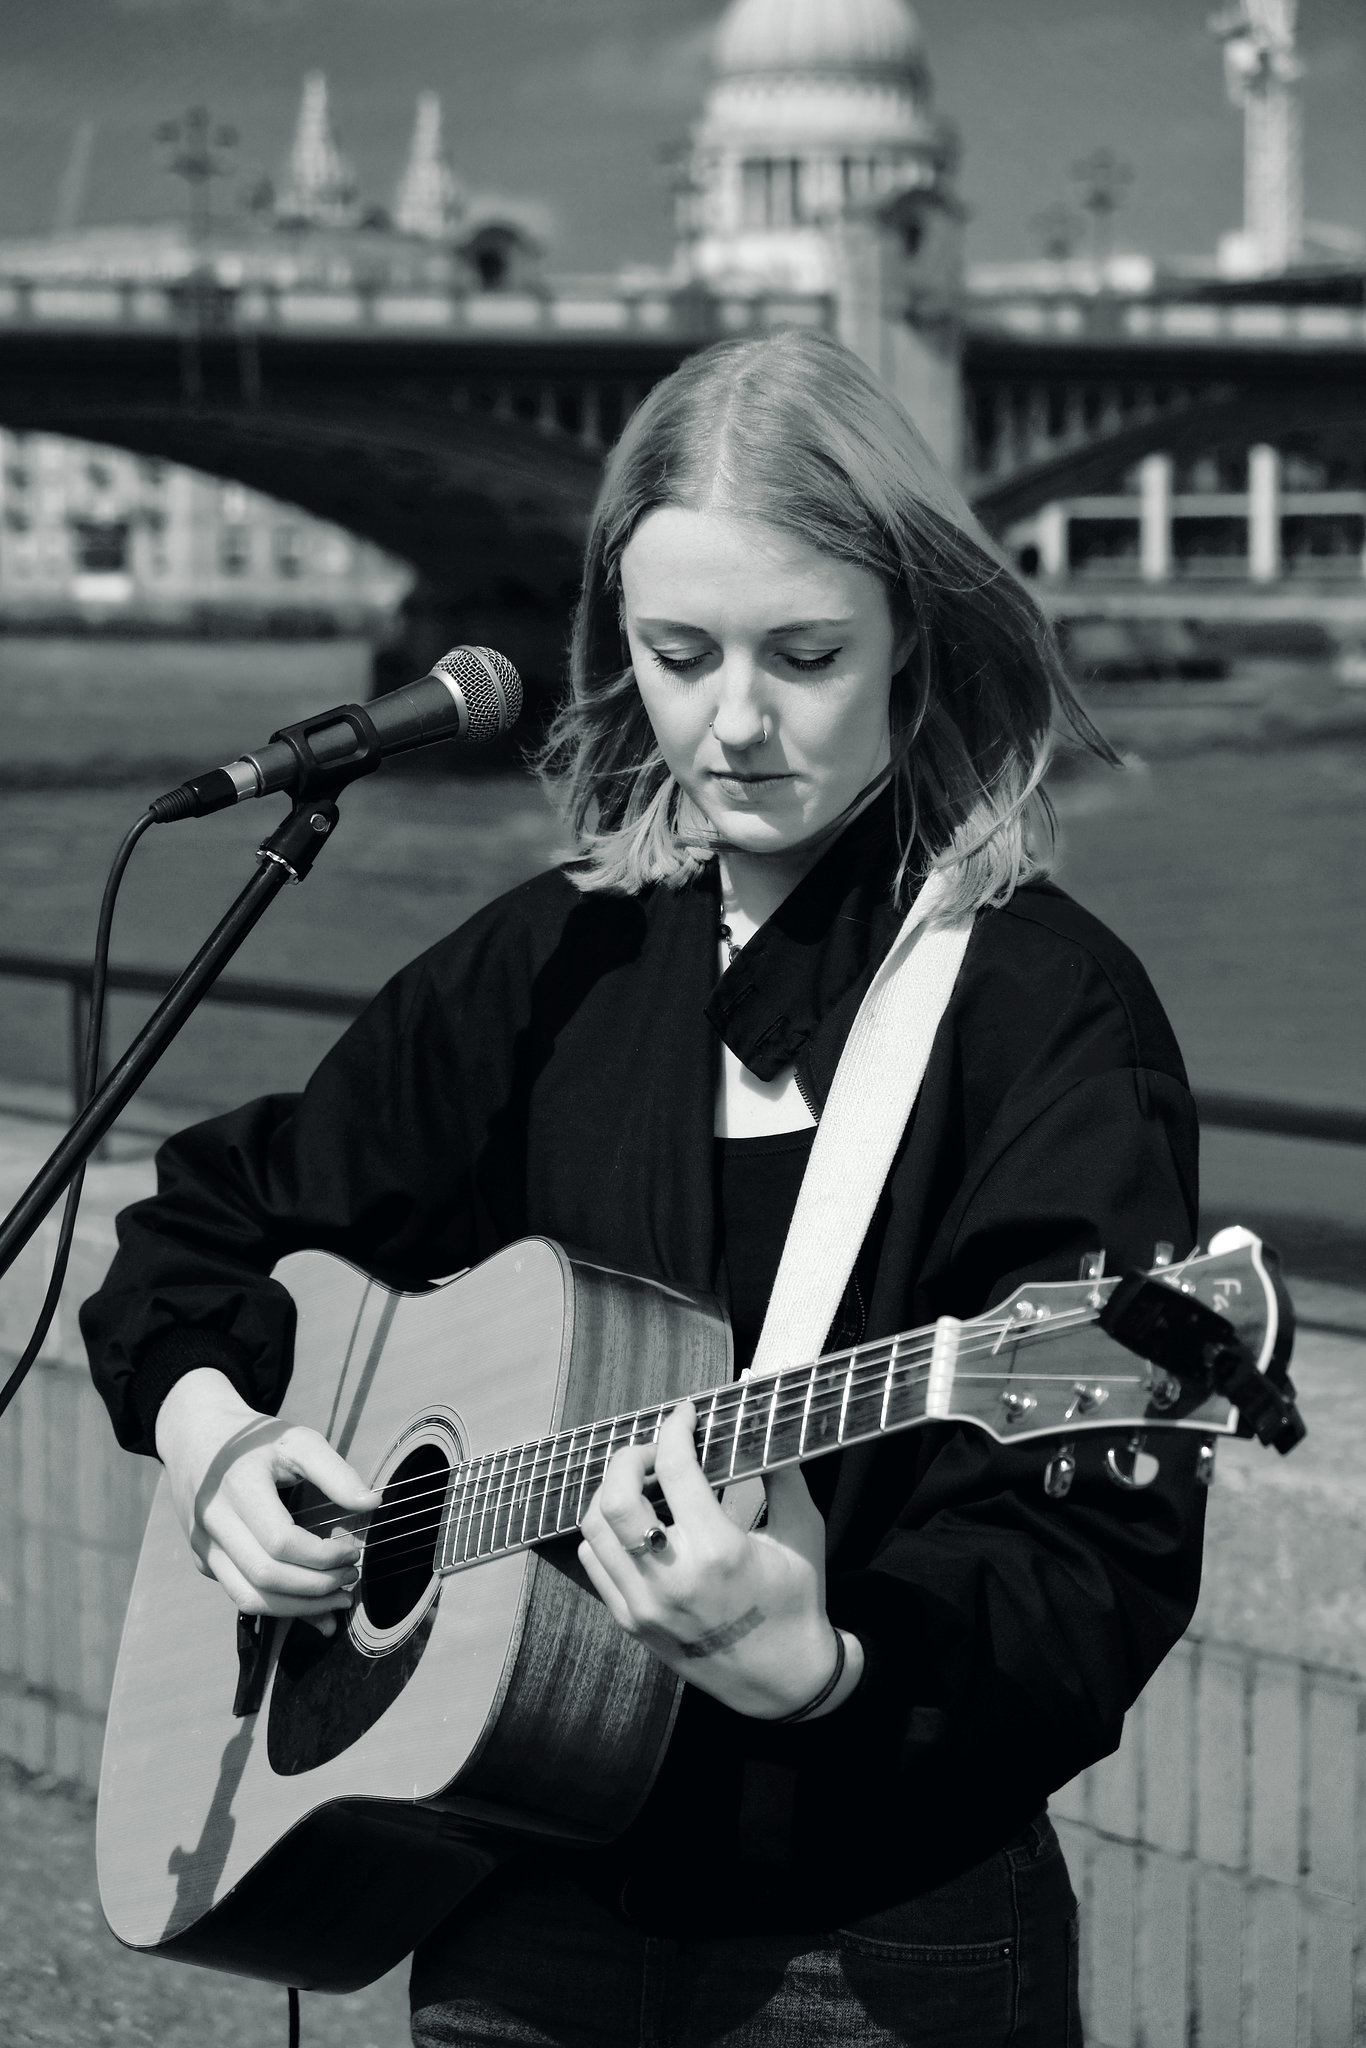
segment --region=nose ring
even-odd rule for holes
[[[761,718],[761,745],[766,744],[770,737],[769,722],[766,714]],[[709,725],[709,730],[714,733],[714,718]]]

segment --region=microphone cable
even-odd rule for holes
[[[93,958],[83,1068],[74,1114],[79,1117],[98,1088],[111,935],[116,902],[125,870],[142,835],[158,820],[150,808],[137,819],[118,847],[107,876],[100,908]],[[13,1370],[0,1392],[0,1416],[5,1412],[41,1350],[57,1310],[68,1267],[86,1169],[84,1162],[68,1186],[49,1285],[34,1328]]]

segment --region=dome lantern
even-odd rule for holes
[[[905,0],[817,0],[735,0],[717,28],[713,48],[713,68],[718,77],[814,73],[829,78],[837,76],[922,82],[925,74],[924,46],[919,24]]]

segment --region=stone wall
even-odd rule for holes
[[[1294,1368],[1310,1429],[1310,1439],[1287,1461],[1252,1444],[1221,1442],[1210,1508],[1205,1584],[1194,1625],[1130,1716],[1121,1750],[1062,1790],[1052,1804],[1083,1909],[1083,1990],[1089,2048],[1346,2048],[1366,2036],[1366,1456],[1366,1301],[1339,1290],[1297,1288],[1297,1300],[1321,1325],[1301,1332]],[[73,1307],[92,1288],[113,1250],[112,1214],[152,1183],[146,1160],[95,1166],[64,1306],[43,1358],[0,1428],[0,1752],[32,1770],[94,1786],[119,1629],[157,1468],[119,1451],[86,1373]],[[0,1289],[0,1353],[13,1354],[34,1317],[51,1228]],[[45,1137],[7,1130],[0,1151],[0,1201],[9,1206],[42,1154]]]

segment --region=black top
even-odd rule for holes
[[[175,1378],[197,1365],[219,1365],[259,1408],[276,1407],[288,1376],[293,1306],[267,1274],[287,1251],[317,1245],[405,1286],[463,1267],[528,1232],[549,1235],[624,1267],[706,1290],[716,1266],[713,1124],[720,1034],[762,1076],[794,1059],[805,1096],[820,1112],[854,1011],[897,929],[890,802],[883,798],[853,824],[715,982],[719,890],[714,866],[684,888],[583,896],[559,870],[514,889],[398,975],[342,1037],[301,1096],[271,1096],[181,1134],[159,1152],[160,1193],[120,1218],[120,1253],[82,1317],[96,1379],[126,1446],[150,1451],[156,1407]],[[1124,1712],[1187,1623],[1196,1601],[1204,1494],[1194,1481],[1195,1438],[1173,1435],[1153,1487],[1125,1494],[1103,1479],[1104,1437],[1081,1438],[1075,1484],[1061,1502],[1043,1495],[1041,1447],[1006,1447],[965,1426],[935,1423],[815,1461],[806,1473],[828,1528],[827,1611],[865,1644],[865,1679],[836,1713],[789,1729],[735,1715],[691,1687],[636,1850],[651,1881],[630,1891],[637,1915],[660,1927],[830,1926],[948,1877],[1016,1834],[1051,1790],[1118,1744]],[[1111,1270],[1150,1262],[1155,1239],[1190,1247],[1196,1223],[1196,1120],[1172,1033],[1141,967],[1106,929],[1053,886],[1034,883],[980,916],[832,1341],[889,1335],[947,1314],[971,1317],[1027,1279],[1075,1279],[1080,1254],[1103,1246]],[[745,1788],[786,1783],[781,1828]]]
[[[814,1138],[814,1125],[793,1131],[742,1139],[719,1138],[715,1141],[717,1184],[716,1216],[717,1266],[714,1287],[728,1308],[732,1331],[736,1378],[751,1364]]]

